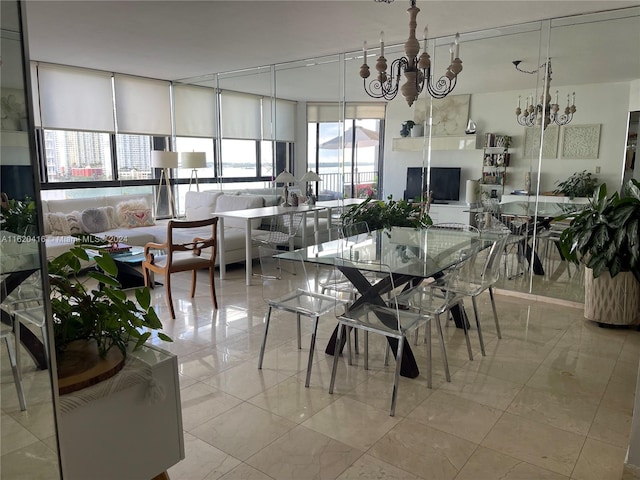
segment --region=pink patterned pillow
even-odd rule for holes
[[[140,210],[133,210],[122,212],[124,220],[124,226],[131,228],[156,225],[155,224],[151,209],[142,209]]]

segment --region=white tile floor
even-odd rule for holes
[[[244,286],[244,270],[240,265],[228,271],[228,279],[217,284],[220,311],[212,311],[205,275],[201,275],[195,300],[188,299],[189,277],[173,282],[177,319],[165,321],[165,329],[175,342],[161,345],[179,356],[186,458],[168,471],[172,480],[353,478],[454,480],[603,480],[620,480],[628,441],[640,351],[640,332],[602,329],[582,318],[582,310],[498,294],[497,299],[503,338],[497,339],[487,296],[479,298],[488,356],[481,357],[476,332],[472,331],[475,360],[469,362],[462,332],[449,323],[445,332],[452,377],[451,384],[445,381],[438,349],[434,348],[434,386],[428,390],[424,376],[401,380],[396,417],[388,416],[393,367],[383,367],[383,340],[371,338],[370,371],[363,370],[361,354],[350,367],[341,358],[335,394],[327,394],[332,358],[323,352],[336,321],[329,315],[321,320],[310,389],[304,388],[309,325],[303,321],[303,350],[296,349],[294,317],[286,313],[274,313],[263,370],[256,369],[263,328],[264,305],[259,277],[251,287]],[[6,356],[3,352],[2,417],[2,479],[21,478],[16,469],[27,455],[38,463],[55,461],[51,422],[37,419],[40,411],[46,411],[46,389],[42,388],[44,372],[26,371],[28,414],[19,413],[12,383],[5,382]],[[160,318],[169,318],[161,288],[153,293]],[[426,372],[425,346],[413,347],[420,368]],[[34,474],[28,478],[57,478]],[[5,435],[13,439],[10,445],[5,444]]]

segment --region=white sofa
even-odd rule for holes
[[[103,196],[87,198],[55,200],[44,200],[42,207],[44,217],[47,258],[51,259],[70,249],[77,238],[50,229],[55,216],[58,221],[65,216],[73,223],[78,216],[83,214],[88,209],[106,208],[113,215],[112,220],[117,221],[116,214],[119,206],[124,202],[144,202],[149,209],[153,202],[152,195],[126,195],[122,196]],[[263,207],[265,202],[264,197],[257,195],[230,195],[217,192],[187,192],[185,200],[186,213],[185,220],[198,220],[211,217],[215,211],[231,210]],[[136,246],[143,246],[149,242],[163,243],[166,239],[168,220],[154,221],[152,225],[147,225],[131,228],[119,224],[105,230],[86,232],[100,237],[113,236],[125,243]],[[225,225],[225,260],[227,264],[244,261],[245,257],[244,242],[244,224],[227,221]],[[178,240],[189,241],[195,236],[201,236],[207,232],[192,231],[183,238],[177,237]],[[254,228],[260,228],[259,222]]]

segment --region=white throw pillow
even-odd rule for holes
[[[118,203],[116,207],[116,217],[118,221],[118,225],[124,227],[129,227],[128,222],[128,217],[125,212],[129,212],[138,211],[149,209],[149,207],[144,199],[137,199]]]

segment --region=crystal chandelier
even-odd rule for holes
[[[409,37],[404,46],[406,56],[397,59],[392,62],[389,75],[387,71],[387,62],[384,56],[384,44],[383,31],[380,35],[380,55],[376,63],[375,68],[378,73],[377,77],[367,83],[370,74],[370,70],[367,64],[367,42],[363,44],[364,62],[360,69],[360,75],[364,80],[364,90],[370,97],[390,100],[396,97],[399,89],[410,107],[425,87],[431,96],[438,99],[446,97],[455,87],[458,75],[462,70],[462,62],[459,57],[459,34],[456,34],[455,41],[450,48],[451,59],[450,64],[445,74],[432,85],[430,56],[427,52],[427,44],[428,30],[425,26],[423,38],[424,46],[422,54],[418,57],[420,46],[415,34],[417,25],[416,18],[420,9],[416,7],[416,0],[411,0],[411,7],[407,10],[410,16],[409,29]],[[400,81],[402,73],[406,78],[406,82],[400,87]]]
[[[560,108],[558,102],[558,91],[556,91],[554,103],[551,103],[550,87],[551,79],[551,60],[532,71],[528,71],[518,68],[521,61],[517,60],[512,62],[517,70],[524,73],[533,74],[537,73],[543,66],[546,70],[546,79],[544,87],[544,93],[540,96],[540,100],[538,104],[534,106],[534,99],[533,95],[527,96],[524,111],[521,108],[521,98],[519,95],[517,107],[515,113],[519,124],[526,127],[541,126],[546,129],[549,124],[554,123],[560,126],[570,123],[576,110],[575,103],[575,91],[571,96],[567,93],[567,104],[564,110],[564,113],[560,113]]]

